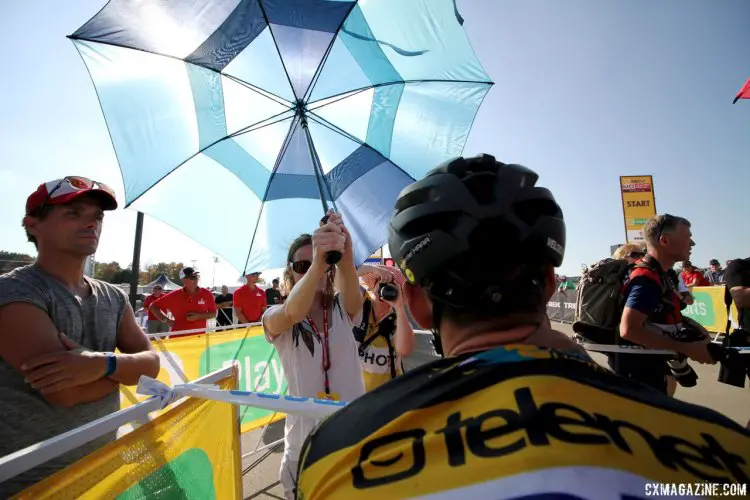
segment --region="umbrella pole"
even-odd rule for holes
[[[144,214],[141,212],[137,212],[135,239],[133,254],[133,259],[131,269],[130,291],[129,295],[131,306],[135,311],[138,290],[140,257],[142,237]]]
[[[325,224],[328,220],[328,212],[329,208],[326,199],[323,177],[322,167],[318,156],[308,127],[307,118],[301,113],[301,126],[303,127],[307,140],[309,152],[310,152],[321,201],[323,207],[324,215],[321,221]],[[326,263],[332,266],[336,264],[341,260],[342,256],[341,252],[333,250],[326,253]],[[330,198],[333,200],[332,193]],[[336,209],[334,204],[334,210]]]
[[[322,168],[309,131],[307,119],[303,114],[301,120],[301,125],[305,133],[308,146],[312,161],[321,202],[323,207],[324,216],[328,213],[329,207],[326,198],[326,191],[323,182],[323,175]]]

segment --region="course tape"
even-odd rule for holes
[[[646,355],[677,355],[675,351],[644,348],[640,346],[633,346],[613,345],[593,343],[584,341],[579,338],[575,338],[576,342],[582,347],[587,350],[599,352],[633,354]],[[725,350],[734,351],[740,354],[750,354],[750,347],[724,347]],[[712,342],[716,345],[721,345],[720,343]]]
[[[161,398],[162,408],[183,397],[187,396],[259,408],[294,415],[320,419],[324,418],[348,404],[347,402],[298,397],[255,392],[234,390],[222,390],[213,385],[197,384],[179,384],[172,387],[150,377],[142,376],[139,381],[136,392],[141,395],[152,396]]]

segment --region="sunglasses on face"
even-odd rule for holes
[[[631,258],[634,259],[639,259],[645,256],[645,253],[643,252],[631,252],[627,255]]]
[[[308,260],[300,260],[292,263],[291,264],[292,269],[295,273],[300,274],[304,274],[311,268],[312,262]]]
[[[56,186],[49,192],[39,207],[40,210],[44,208],[45,204],[57,197],[79,191],[85,191],[97,188],[108,193],[114,198],[115,194],[114,190],[105,184],[80,176],[67,176],[60,180]]]
[[[199,278],[199,276],[187,276],[182,279],[187,279],[193,281],[197,281]]]

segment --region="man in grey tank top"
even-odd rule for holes
[[[136,385],[141,375],[156,377],[159,371],[159,357],[138,324],[124,292],[113,285],[83,276],[84,261],[97,250],[105,210],[114,210],[117,206],[113,191],[105,185],[80,177],[67,177],[42,184],[28,197],[23,225],[29,239],[37,248],[39,254],[35,263],[0,276],[0,425],[0,456],[4,456],[62,433],[119,410],[119,384]],[[52,474],[114,439],[115,435],[108,435],[0,484],[0,498],[6,498]]]

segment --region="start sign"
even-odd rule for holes
[[[652,176],[622,176],[620,180],[622,202],[627,242],[631,243],[643,241],[643,228],[647,221],[656,214],[653,184]]]

